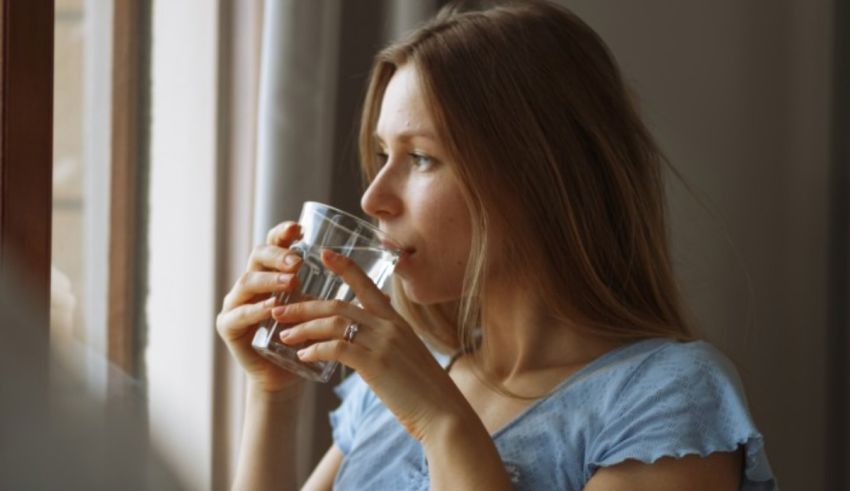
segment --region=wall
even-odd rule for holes
[[[677,2],[646,0],[639,2],[597,2],[590,0],[561,0],[599,32],[611,48],[639,97],[646,118],[674,166],[680,170],[712,211],[708,212],[677,182],[671,184],[670,193],[676,268],[705,336],[736,361],[745,383],[755,421],[766,438],[769,459],[783,489],[824,489],[824,355],[827,314],[828,197],[831,35],[832,1],[755,0],[751,1]]]

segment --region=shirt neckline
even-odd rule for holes
[[[593,372],[606,366],[611,359],[628,351],[643,352],[644,347],[648,350],[664,343],[674,341],[670,338],[649,338],[624,345],[610,350],[594,359],[583,367],[569,375],[560,382],[546,395],[535,401],[516,416],[498,429],[490,434],[491,439],[495,440],[530,414],[539,406],[564,391],[580,379],[585,377]]]

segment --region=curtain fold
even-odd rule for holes
[[[332,118],[335,100],[335,84],[337,51],[336,36],[339,20],[339,1],[306,2],[297,0],[266,0],[264,14],[260,82],[254,234],[255,243],[264,242],[267,230],[282,220],[297,219],[301,205],[306,200],[327,201],[330,191],[331,165],[329,142],[333,139],[333,129],[328,123]]]
[[[356,153],[356,132],[369,69],[374,55],[384,44],[408,30],[434,13],[441,2],[436,0],[360,0],[356,2],[339,0],[265,0],[260,75],[253,236],[256,245],[263,242],[269,229],[281,221],[298,219],[302,202],[309,200],[325,202],[354,213],[359,213],[360,181]],[[336,377],[330,384],[309,384],[302,406],[297,461],[299,483],[303,483],[331,443],[327,412],[339,403],[331,389],[339,381]]]

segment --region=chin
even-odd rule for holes
[[[405,296],[411,301],[422,306],[427,306],[439,304],[459,300],[460,294],[450,294],[444,290],[440,291],[429,288],[418,287],[409,283],[407,280],[402,280],[401,284],[403,288]]]

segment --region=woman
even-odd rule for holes
[[[367,93],[360,133],[361,162],[367,186],[361,208],[406,250],[394,273],[392,299],[388,299],[348,259],[325,252],[322,261],[352,287],[363,306],[316,300],[279,307],[261,299],[270,292],[292,289],[299,261],[285,249],[298,236],[298,225],[284,222],[269,233],[268,244],[253,251],[247,272],[227,296],[217,323],[219,333],[248,374],[249,390],[236,489],[279,489],[282,467],[294,462],[294,413],[302,381],[261,359],[249,346],[257,322],[270,317],[295,326],[281,334],[285,344],[313,343],[298,354],[303,361],[337,360],[357,371],[337,388],[343,404],[331,414],[334,442],[303,488],[308,489],[583,489],[591,491],[682,489],[774,489],[774,479],[734,368],[724,356],[705,342],[695,341],[673,278],[666,235],[660,153],[634,108],[610,54],[596,34],[570,12],[542,1],[517,1],[470,13],[452,4],[407,39],[378,53]],[[361,326],[355,338],[345,339],[346,328],[354,322]]]

